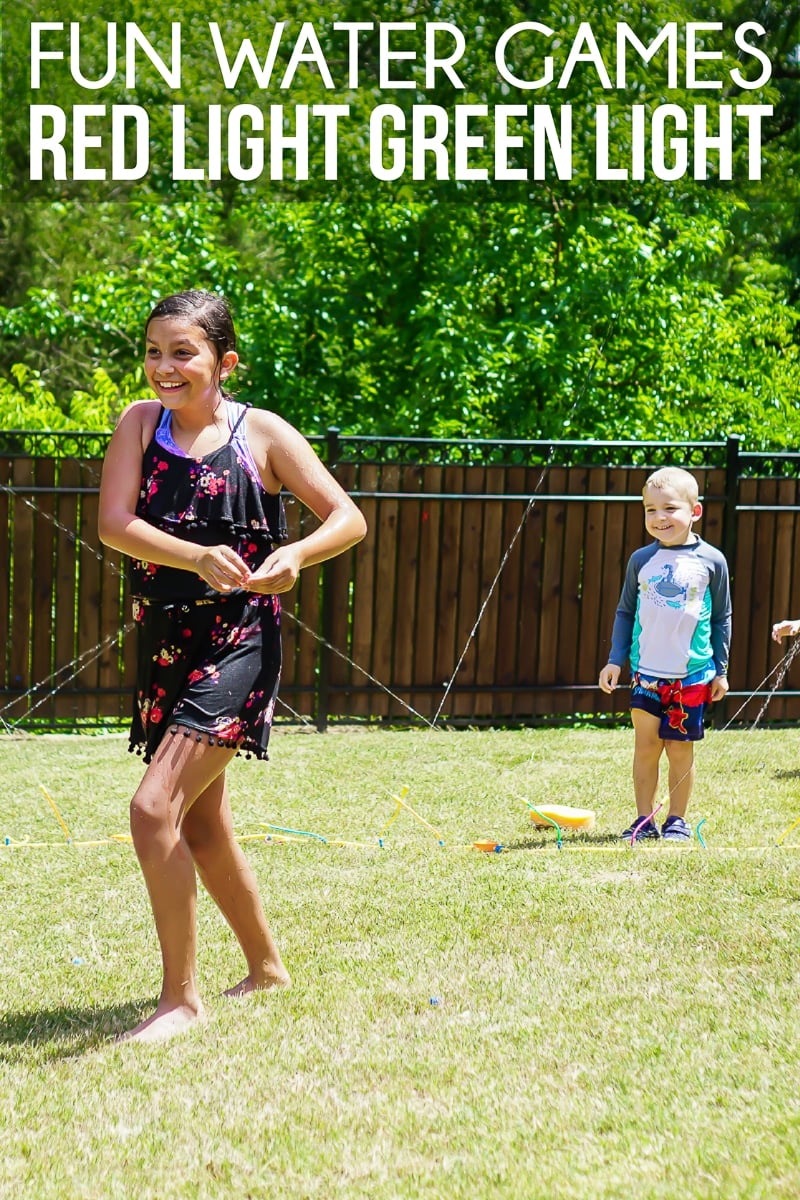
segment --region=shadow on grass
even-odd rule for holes
[[[155,1002],[152,998],[108,1007],[79,1008],[66,1006],[62,1007],[12,1011],[0,1014],[0,1061],[19,1056],[12,1048],[21,1046],[36,1047],[47,1047],[49,1058],[75,1057],[109,1043],[114,1037],[137,1024],[148,1007],[152,1008]]]

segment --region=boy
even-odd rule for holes
[[[622,666],[629,658],[632,678],[630,707],[635,736],[633,783],[638,816],[622,834],[622,838],[660,838],[672,841],[690,841],[693,832],[685,818],[694,780],[694,742],[703,738],[703,718],[706,704],[723,698],[728,689],[727,672],[731,625],[731,606],[728,568],[723,554],[703,541],[692,529],[702,514],[696,478],[680,468],[663,468],[650,475],[643,489],[645,528],[656,541],[631,555],[615,619],[609,661],[600,674],[599,687],[608,694],[617,687]],[[669,812],[660,834],[651,816],[656,806],[660,756],[665,749],[669,765]]]

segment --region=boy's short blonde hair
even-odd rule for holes
[[[657,470],[650,475],[646,481],[643,490],[643,497],[645,496],[648,488],[658,489],[667,487],[671,488],[693,507],[699,502],[699,488],[696,478],[689,472],[682,468],[666,467]]]

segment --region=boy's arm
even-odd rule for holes
[[[711,600],[710,632],[712,652],[717,677],[726,678],[728,670],[732,622],[732,611],[729,574],[727,563],[720,552],[715,561],[710,580]]]

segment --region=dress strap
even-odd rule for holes
[[[252,406],[248,403],[240,406],[242,410],[231,430],[229,438],[229,442],[233,441],[236,432],[246,416],[248,408]]]

